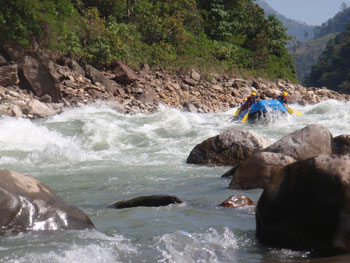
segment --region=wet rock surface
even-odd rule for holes
[[[120,201],[113,204],[107,206],[107,208],[122,209],[126,208],[139,207],[152,207],[167,206],[171,204],[178,204],[183,202],[180,199],[175,196],[163,195],[153,195],[149,196],[142,196],[127,200]]]
[[[33,178],[25,176],[13,171],[5,170],[0,170],[0,234],[11,233],[16,233],[30,231],[41,231],[54,230],[73,229],[78,230],[95,228],[89,217],[84,212],[68,203],[59,197],[52,189]]]

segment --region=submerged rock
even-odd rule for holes
[[[27,231],[35,231],[73,229],[77,230],[94,228],[93,224],[87,215],[79,209],[66,202],[62,199],[50,188],[35,179],[25,176],[13,171],[5,170],[0,170],[0,234],[4,234],[8,232],[17,233]]]
[[[143,196],[135,198],[128,200],[120,201],[113,204],[107,206],[107,208],[112,208],[119,209],[135,207],[143,206],[146,207],[153,207],[166,206],[171,204],[175,204],[182,203],[180,199],[175,196],[163,195],[152,195],[150,196]]]
[[[235,208],[248,206],[253,205],[254,202],[248,197],[239,195],[234,195],[228,198],[219,205],[220,206],[228,208]]]

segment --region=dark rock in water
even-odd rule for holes
[[[143,206],[146,207],[153,207],[166,206],[172,204],[182,203],[182,201],[176,197],[175,196],[161,195],[153,195],[149,196],[143,196],[135,198],[128,200],[117,202],[106,207],[109,208],[114,208],[119,209],[135,207]]]
[[[218,206],[220,206],[228,208],[235,208],[249,206],[253,204],[254,203],[249,197],[238,195],[233,195],[224,201]]]
[[[8,232],[17,233],[27,231],[42,231],[51,230],[74,229],[78,230],[83,229],[90,229],[95,227],[87,215],[77,208],[64,201],[51,189],[47,186],[32,178],[20,174],[13,171],[4,170],[0,170],[0,234],[4,234]]]
[[[197,145],[191,152],[187,159],[187,163],[194,164],[217,165],[236,165],[246,159],[254,153],[266,147],[270,144],[270,141],[255,133],[245,130],[236,128],[232,128],[219,135],[212,137]]]
[[[342,155],[350,154],[350,135],[341,135],[334,138],[334,149],[333,153],[335,154]]]
[[[262,151],[267,152],[281,153],[290,156],[297,160],[302,160],[324,154],[324,155],[328,155],[332,154],[333,141],[333,137],[330,131],[324,126],[315,124],[311,124],[302,129],[296,131],[285,136],[281,139],[276,142]]]
[[[258,202],[256,209],[256,235],[259,241],[272,246],[306,250],[318,250],[324,252],[343,251],[350,252],[350,156],[337,156],[321,155],[302,161],[296,162],[286,166],[282,171],[271,178]]]

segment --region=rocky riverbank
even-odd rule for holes
[[[160,104],[186,111],[203,113],[224,111],[236,106],[254,90],[263,99],[272,98],[284,91],[289,92],[290,103],[313,104],[330,99],[349,101],[350,95],[340,94],[326,88],[307,88],[300,85],[283,80],[274,82],[263,79],[245,79],[240,77],[216,74],[205,75],[194,70],[186,74],[173,74],[160,70],[152,72],[146,64],[138,71],[134,71],[127,66],[117,61],[111,64],[107,70],[101,71],[90,65],[81,66],[77,62],[60,58],[54,61],[42,52],[36,51],[19,51],[8,48],[0,54],[0,115],[6,115],[27,118],[38,118],[50,116],[61,112],[66,108],[82,106],[86,104],[106,104],[120,112],[128,114],[145,113],[152,113],[158,110]]]

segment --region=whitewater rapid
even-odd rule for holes
[[[0,168],[13,170],[35,178],[48,185],[65,200],[82,209],[94,222],[97,230],[22,233],[16,236],[0,237],[0,262],[181,262],[258,262],[277,259],[282,262],[305,259],[309,252],[299,252],[261,247],[255,239],[254,206],[235,210],[218,207],[220,203],[232,194],[243,194],[257,202],[262,190],[234,191],[227,189],[229,179],[220,178],[230,167],[207,167],[186,164],[186,158],[194,147],[206,139],[233,127],[248,129],[274,141],[311,123],[325,125],[334,136],[350,133],[350,104],[333,100],[329,100],[315,105],[289,105],[294,109],[302,112],[304,116],[289,115],[278,118],[268,124],[253,124],[229,121],[235,109],[226,112],[206,114],[188,113],[162,106],[156,114],[123,115],[107,107],[91,105],[67,110],[60,114],[46,119],[32,120],[0,117]],[[169,194],[178,196],[185,203],[161,208],[138,208],[118,210],[104,208],[113,202],[150,194]]]

